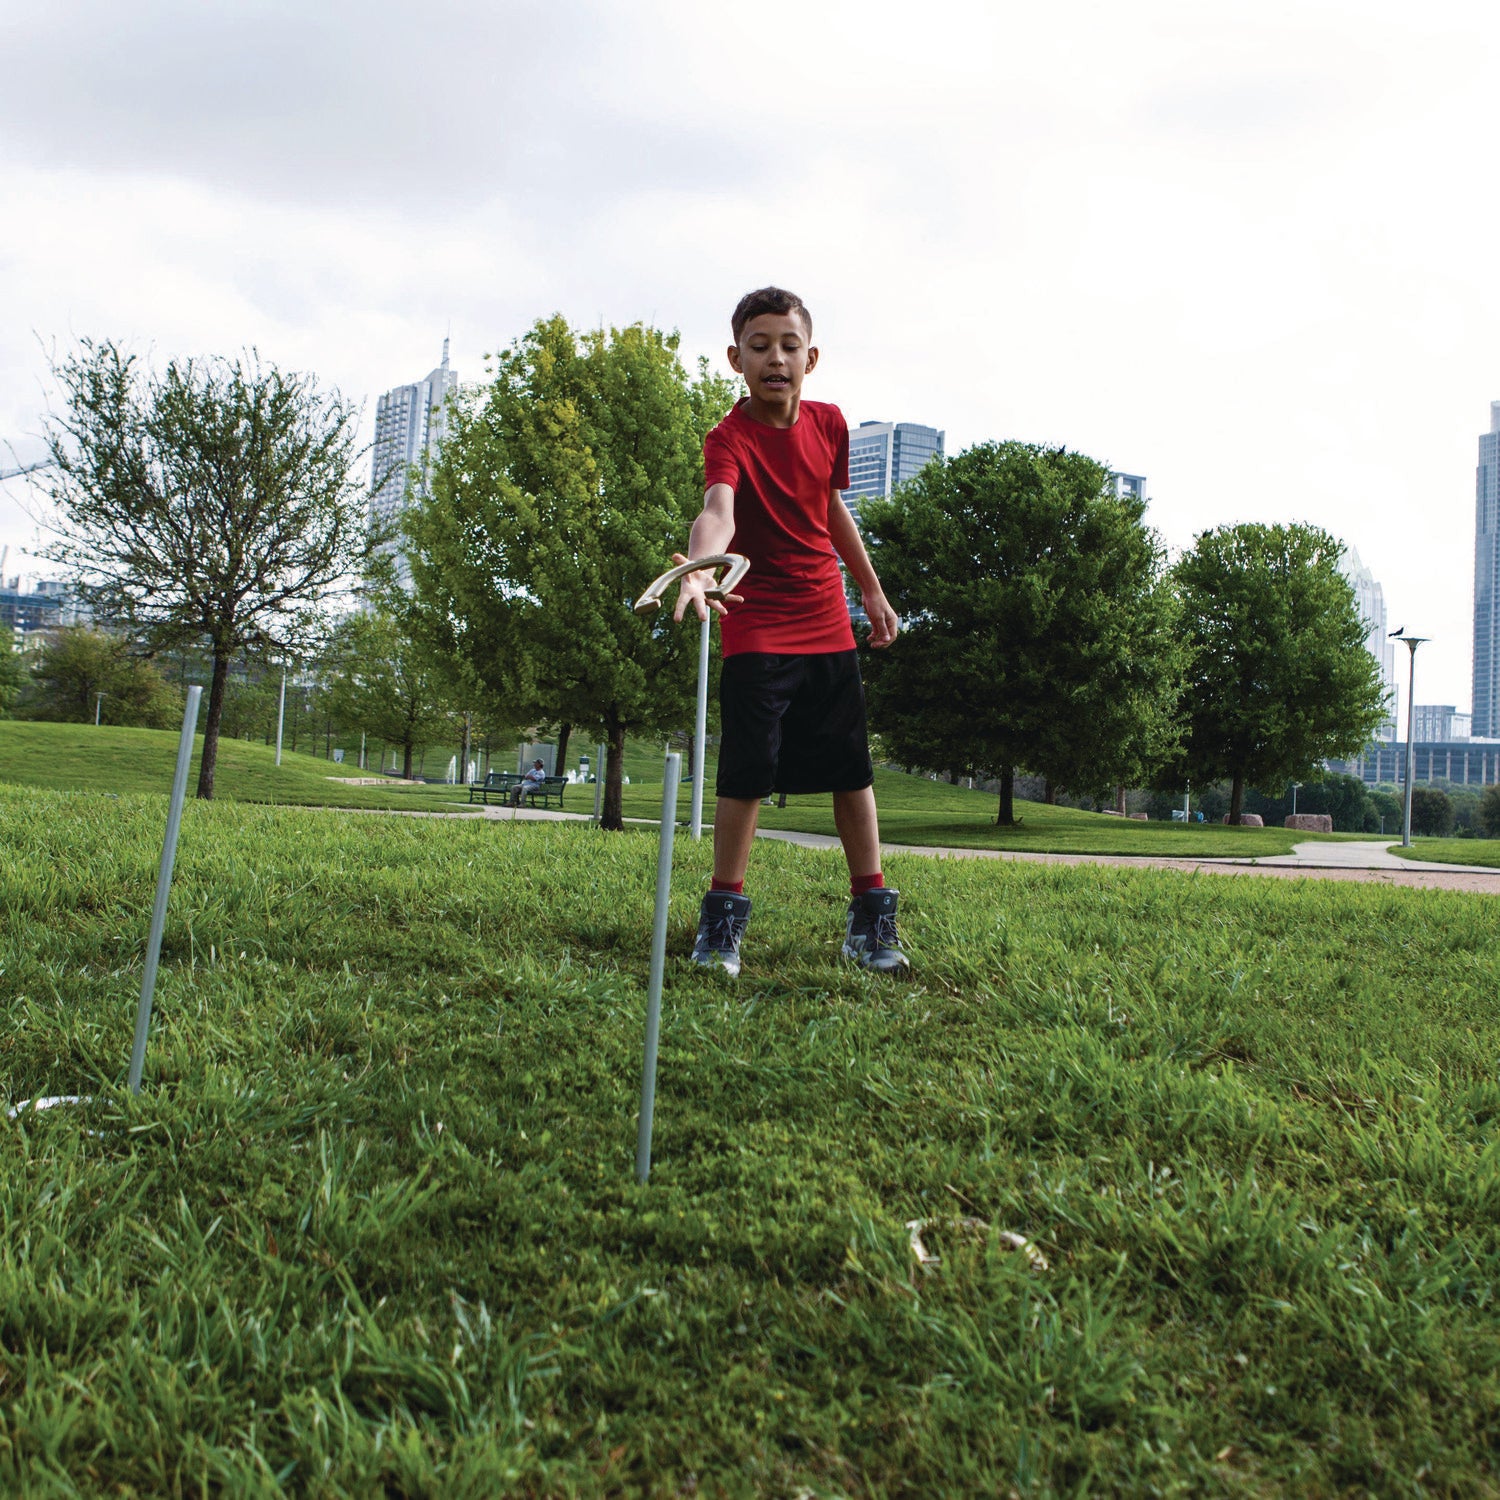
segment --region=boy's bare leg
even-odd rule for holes
[[[833,793],[833,807],[835,822],[852,878],[873,875],[881,870],[881,857],[876,804],[873,786],[858,790]]]
[[[714,822],[714,882],[732,885],[743,883],[757,826],[760,800],[719,797],[716,802]]]

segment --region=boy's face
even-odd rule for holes
[[[796,416],[803,379],[816,365],[819,351],[808,342],[808,330],[799,312],[786,314],[764,313],[749,320],[742,331],[738,344],[727,349],[730,366],[744,377],[749,393],[749,404],[753,415]]]

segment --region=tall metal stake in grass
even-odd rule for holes
[[[694,749],[694,773],[691,806],[691,835],[696,840],[701,838],[703,793],[705,777],[707,698],[709,670],[711,619],[701,621]]]
[[[164,846],[160,865],[129,1072],[129,1087],[132,1094],[139,1094],[152,1009],[153,997],[186,786],[202,689],[197,685],[189,687],[174,777]]]
[[[637,1180],[643,1184],[649,1179],[658,1044],[672,863],[672,854],[681,759],[678,753],[668,753],[665,760],[654,918],[648,986],[648,998],[641,1102],[639,1116],[636,1170]]]

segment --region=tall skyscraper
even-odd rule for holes
[[[1350,548],[1342,560],[1341,570],[1353,589],[1360,613],[1367,626],[1366,648],[1379,665],[1382,682],[1387,693],[1388,717],[1376,732],[1376,739],[1389,740],[1397,734],[1397,687],[1395,669],[1395,648],[1387,636],[1388,618],[1381,585],[1360,558],[1356,549]]]
[[[441,364],[419,382],[395,388],[378,397],[369,512],[371,526],[385,529],[397,519],[407,500],[409,480],[424,489],[445,430],[447,397],[458,387],[457,373],[449,369],[449,340],[444,338]],[[384,541],[380,550],[396,555],[398,580],[405,586],[411,579],[397,538]]]
[[[1474,736],[1500,736],[1500,401],[1493,401],[1490,408],[1490,432],[1480,435],[1476,485],[1472,726]]]
[[[850,432],[850,486],[842,492],[845,503],[856,514],[861,500],[870,497],[888,497],[896,487],[912,478],[934,457],[944,455],[945,432],[915,423],[865,422]]]

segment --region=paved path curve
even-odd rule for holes
[[[1446,889],[1500,894],[1500,869],[1418,862],[1389,853],[1389,841],[1351,841],[1310,841],[1297,844],[1289,854],[1249,859],[1223,858],[1180,858],[1102,854],[1059,854],[885,844],[882,850],[889,855],[916,854],[941,858],[982,858],[1070,865],[1097,864],[1211,874],[1364,881],[1424,889]],[[760,837],[776,838],[810,847],[837,847],[837,837],[761,829]]]

